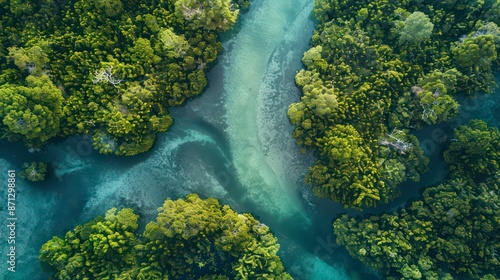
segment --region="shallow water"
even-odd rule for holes
[[[175,123],[170,131],[159,135],[156,145],[150,152],[131,158],[100,155],[91,150],[91,142],[83,137],[74,137],[50,146],[41,152],[29,153],[22,144],[0,142],[0,165],[2,170],[18,168],[24,161],[38,160],[53,162],[54,175],[44,183],[32,184],[18,181],[17,213],[18,217],[17,242],[18,269],[13,278],[3,267],[0,273],[3,279],[48,279],[48,274],[40,274],[40,267],[37,257],[40,246],[54,235],[62,235],[76,225],[101,214],[111,207],[132,207],[141,215],[143,224],[156,216],[156,210],[166,198],[178,198],[195,191],[203,197],[215,197],[239,211],[251,213],[269,226],[279,239],[281,246],[280,254],[288,271],[297,279],[375,279],[370,270],[353,260],[344,249],[335,246],[331,223],[333,218],[344,212],[359,214],[354,211],[347,211],[338,204],[313,197],[308,187],[303,184],[303,176],[314,160],[311,155],[301,155],[291,136],[292,128],[286,116],[287,105],[298,100],[300,94],[293,81],[296,71],[300,69],[302,53],[306,50],[314,27],[310,17],[313,0],[256,0],[248,13],[244,15],[234,30],[224,35],[224,53],[209,74],[210,85],[206,92],[183,107],[171,110]],[[428,151],[432,159],[431,173],[425,175],[420,183],[405,185],[401,199],[387,206],[366,212],[378,212],[399,207],[408,199],[417,196],[420,186],[434,183],[446,176],[446,169],[439,155],[440,137],[437,142],[432,136],[436,129],[449,130],[453,123],[427,129],[417,133],[421,140],[431,139]],[[464,113],[482,114],[485,119],[494,115],[496,101],[490,98],[465,107]],[[6,209],[2,206],[0,215],[6,218]],[[488,115],[486,106],[494,113]]]

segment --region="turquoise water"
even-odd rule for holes
[[[23,181],[18,182],[17,212],[18,218],[17,240],[18,270],[12,277],[3,266],[0,273],[3,279],[47,279],[48,275],[41,274],[37,257],[40,246],[54,235],[60,236],[78,224],[88,220],[112,207],[132,207],[141,215],[143,223],[155,217],[157,209],[166,198],[178,198],[195,191],[204,197],[214,196],[238,211],[252,213],[271,228],[278,238],[281,245],[280,254],[288,271],[297,279],[375,279],[375,275],[348,255],[344,249],[335,246],[330,222],[341,213],[360,214],[354,211],[347,211],[332,201],[315,199],[302,179],[308,167],[314,160],[311,155],[301,155],[291,136],[292,128],[286,116],[288,104],[299,100],[299,92],[293,81],[296,71],[300,69],[302,53],[307,49],[314,26],[310,16],[313,0],[256,0],[248,13],[243,16],[234,30],[224,35],[224,51],[217,64],[209,74],[209,88],[201,97],[191,101],[184,107],[171,110],[176,123],[169,132],[159,135],[156,145],[150,152],[131,158],[100,155],[91,150],[91,142],[84,137],[74,137],[50,146],[39,152],[30,153],[22,144],[0,142],[0,165],[2,170],[18,168],[24,161],[38,160],[53,162],[54,175],[45,183],[29,184]],[[409,184],[404,187],[402,198],[386,207],[366,211],[375,212],[398,208],[407,200],[418,195],[419,187],[439,180],[446,175],[446,169],[439,157],[439,143],[431,136],[436,129],[450,130],[453,123],[417,132],[422,141],[430,138],[435,148],[427,150],[432,159],[431,172],[418,184]],[[463,112],[481,116],[485,119],[499,114],[496,101],[490,98],[465,106]],[[6,218],[6,208],[2,207],[0,215]],[[2,245],[2,255],[6,255],[6,246]]]

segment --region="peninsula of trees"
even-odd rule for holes
[[[302,148],[313,150],[317,156],[317,162],[309,169],[305,181],[313,185],[313,191],[321,197],[326,197],[352,208],[374,207],[381,203],[389,202],[399,195],[399,185],[409,179],[417,181],[427,169],[428,159],[424,156],[417,139],[409,133],[412,129],[449,120],[457,114],[459,105],[455,99],[456,95],[472,95],[491,92],[494,85],[493,68],[498,66],[498,50],[500,46],[500,2],[496,0],[477,1],[455,0],[440,1],[418,0],[389,1],[385,0],[367,1],[316,0],[314,10],[318,23],[312,39],[312,46],[304,55],[302,60],[305,68],[296,75],[296,83],[301,89],[303,94],[300,101],[290,105],[288,111],[289,119],[295,127],[293,136]]]
[[[12,141],[22,140],[32,147],[41,147],[50,139],[76,134],[89,134],[93,139],[94,148],[103,153],[113,153],[119,155],[133,155],[146,151],[152,147],[157,133],[168,130],[173,121],[168,112],[168,107],[181,105],[188,99],[199,95],[207,85],[205,72],[221,50],[218,34],[231,28],[236,21],[241,8],[248,9],[249,0],[218,0],[212,1],[166,0],[137,1],[123,0],[90,1],[82,0],[56,1],[52,0],[34,1],[0,1],[0,11],[5,14],[0,19],[0,138],[6,138]]]
[[[137,233],[139,216],[135,214],[132,209],[126,208],[119,211],[115,208],[109,210],[104,217],[100,216],[66,233],[64,238],[54,237],[42,246],[40,253],[40,259],[45,269],[53,272],[51,279],[196,279],[204,280],[255,279],[293,279],[284,269],[281,261],[277,254],[280,245],[267,226],[259,222],[250,214],[237,214],[228,205],[222,206],[215,198],[201,199],[194,193],[185,198],[174,201],[167,199],[161,208],[155,222],[149,222],[142,234]]]

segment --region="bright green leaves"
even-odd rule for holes
[[[448,121],[457,116],[459,105],[454,96],[465,93],[490,92],[494,83],[492,67],[498,60],[497,53],[500,31],[496,23],[483,20],[487,18],[494,18],[492,12],[498,5],[492,1],[487,4],[482,1],[385,1],[351,1],[321,0],[315,2],[314,13],[319,22],[313,35],[311,48],[305,52],[302,61],[306,69],[299,71],[295,80],[303,95],[300,101],[288,107],[288,116],[295,129],[292,135],[303,152],[308,148],[313,149],[319,161],[309,170],[306,181],[312,184],[316,194],[341,202],[345,206],[358,208],[392,200],[399,193],[398,185],[407,179],[418,180],[421,174],[427,170],[428,159],[424,156],[416,138],[409,133],[409,129],[418,129],[425,125]],[[332,129],[350,125],[357,134],[332,136]],[[406,268],[409,276],[414,270],[411,266]],[[358,141],[353,141],[352,135],[357,137]],[[397,136],[388,131],[397,132]]]
[[[150,260],[157,262],[165,269],[165,262],[172,264],[172,271],[176,273],[189,273],[205,266],[216,266],[214,273],[221,273],[225,270],[233,270],[232,274],[223,273],[234,279],[248,279],[249,276],[267,278],[290,276],[284,272],[280,259],[276,256],[279,247],[277,240],[270,232],[268,227],[258,222],[250,214],[238,214],[226,206],[221,207],[217,200],[211,198],[204,200],[200,199],[196,194],[187,195],[186,200],[167,200],[159,210],[156,223],[149,223],[146,227],[145,235],[148,239],[147,247],[156,247],[156,251],[148,253]],[[221,254],[233,261],[230,263],[216,263],[218,258],[217,254]],[[165,239],[173,246],[168,247],[160,247],[158,242]],[[185,264],[180,266],[179,259],[184,259]]]
[[[130,49],[131,57],[131,62],[135,63],[149,70],[155,65],[161,63],[161,57],[155,54],[153,49],[149,40],[144,38],[138,38],[135,42],[133,47]]]
[[[494,36],[490,34],[486,35],[479,35],[481,36],[467,38],[452,49],[455,59],[457,66],[463,68],[473,67],[484,68],[482,67],[489,69],[491,66],[491,62],[497,58],[497,55],[495,47]]]
[[[44,244],[40,250],[40,261],[48,263],[52,267],[58,270],[62,270],[67,265],[69,256],[68,255],[72,253],[72,248],[70,244],[67,244],[65,240],[58,237],[53,237],[52,239]],[[73,240],[67,240],[71,242]]]
[[[35,45],[29,48],[25,48],[9,47],[9,58],[13,60],[16,66],[21,70],[26,71],[35,76],[39,76],[43,74],[44,68],[49,61],[48,55],[46,53],[48,46],[47,42],[43,42],[39,45]]]
[[[158,279],[180,278],[187,279],[226,279],[293,279],[285,271],[278,255],[279,245],[267,226],[261,224],[249,214],[238,214],[228,206],[221,206],[216,199],[210,198],[203,200],[194,193],[183,199],[173,201],[168,199],[160,209],[156,223],[150,222],[146,227],[143,235],[136,234],[138,226],[138,217],[132,210],[127,208],[117,212],[115,208],[108,210],[104,218],[99,217],[67,233],[64,239],[56,237],[44,244],[40,251],[40,261],[55,271],[51,279]]]
[[[126,208],[122,210],[117,213],[115,208],[114,208],[107,211],[105,217],[106,220],[119,223],[122,227],[122,229],[133,231],[137,230],[138,226],[138,222],[139,216],[135,214],[134,214],[132,209]]]
[[[178,17],[186,20],[186,22],[195,28],[203,28],[216,31],[226,31],[235,23],[239,13],[239,10],[233,8],[231,0],[204,0],[200,1],[190,0],[175,0],[175,10]]]
[[[63,100],[62,93],[50,80],[46,75],[40,77],[30,76],[26,79],[26,85],[15,85],[7,84],[0,87],[0,118],[4,122],[0,126],[3,136],[13,140],[22,139],[27,143],[34,146],[39,146],[49,139],[57,135],[59,131],[62,112],[62,104]]]
[[[435,91],[424,90],[418,94],[419,102],[422,109],[422,120],[428,124],[434,124],[449,120],[456,116],[458,112],[459,104],[449,95],[441,94],[441,90],[445,90],[444,85],[440,84],[435,86]]]
[[[362,147],[363,140],[360,135],[352,125],[337,125],[326,131],[325,136],[317,141],[321,145],[320,149],[321,155],[328,155],[330,159],[343,163],[348,162],[352,160],[358,162],[365,153]]]
[[[409,15],[403,23],[401,28],[399,32],[399,43],[407,43],[413,44],[422,42],[431,37],[434,26],[431,22],[428,16],[422,12],[416,11]]]
[[[221,215],[219,207],[218,201],[214,199],[201,200],[198,196],[193,194],[186,197],[186,200],[177,200],[179,201],[166,200],[163,207],[159,208],[159,213],[157,219],[156,225],[165,236],[172,238],[176,236],[186,239],[188,239],[202,232],[206,234],[212,234],[217,228],[219,226],[216,221],[217,217]],[[147,227],[151,228],[154,224],[150,223]]]
[[[321,56],[322,48],[323,47],[319,45],[317,46],[312,48],[305,52],[302,59],[303,64],[305,65],[307,69],[312,69],[314,68],[319,69],[325,71],[328,65],[328,64]]]
[[[495,85],[495,83],[491,68],[493,63],[497,58],[497,53],[494,34],[486,34],[484,35],[475,35],[464,39],[463,42],[457,43],[452,49],[455,62],[459,70],[467,76],[466,82],[468,87],[467,93],[474,94],[477,92],[484,92],[489,93]]]
[[[183,35],[178,35],[174,33],[172,29],[162,29],[158,34],[159,39],[162,44],[163,49],[165,50],[169,58],[176,58],[185,56],[186,53],[190,46],[188,42]]]
[[[381,195],[379,189],[384,183],[379,182],[380,174],[380,166],[372,160],[373,155],[371,150],[364,144],[364,140],[353,126],[349,125],[335,125],[325,132],[325,136],[319,139],[317,144],[320,155],[325,158],[326,166],[323,166],[319,161],[315,166],[311,168],[306,176],[306,182],[315,184],[314,192],[323,197],[329,197],[339,202],[348,207],[360,208],[364,206],[373,206],[381,200]],[[328,172],[328,175],[323,173]]]
[[[40,251],[40,261],[56,271],[50,279],[81,279],[88,278],[93,279],[116,278],[120,271],[125,270],[127,267],[136,265],[136,259],[131,250],[137,243],[135,232],[138,226],[138,215],[135,215],[131,209],[123,209],[117,213],[114,207],[107,212],[105,218],[99,216],[93,220],[85,224],[78,226],[73,230],[66,233],[64,240],[56,237],[44,244]]]

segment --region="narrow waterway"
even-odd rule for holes
[[[309,43],[314,27],[310,14],[314,0],[255,0],[250,11],[242,16],[234,30],[224,34],[224,50],[216,65],[209,73],[209,88],[202,96],[189,102],[185,107],[171,109],[175,122],[170,131],[159,135],[155,146],[150,152],[131,158],[99,155],[91,149],[91,142],[85,137],[74,137],[50,146],[39,152],[31,153],[20,143],[0,142],[0,169],[18,169],[24,161],[40,160],[53,163],[54,174],[44,183],[31,184],[18,180],[17,215],[18,270],[13,278],[6,270],[5,261],[0,272],[1,279],[48,279],[48,274],[41,274],[38,253],[40,246],[54,235],[62,236],[65,232],[113,207],[132,207],[142,216],[142,223],[154,218],[157,210],[166,198],[178,198],[194,191],[204,197],[214,197],[238,211],[251,213],[269,226],[279,239],[281,246],[280,254],[288,271],[297,279],[376,279],[373,273],[350,257],[345,250],[336,246],[332,230],[332,219],[342,213],[358,214],[328,200],[317,200],[303,182],[303,177],[314,160],[311,155],[302,155],[291,137],[292,128],[286,116],[288,104],[297,101],[300,95],[294,84],[295,73],[302,67],[300,60]],[[390,205],[372,211],[374,212],[398,208],[407,200],[417,196],[420,186],[434,183],[446,175],[446,169],[439,155],[439,146],[446,141],[434,131],[441,129],[449,135],[451,127],[474,116],[484,118],[495,124],[494,116],[500,115],[496,100],[492,97],[466,101],[458,121],[417,132],[432,159],[432,171],[424,176],[419,184],[405,185],[402,198]],[[6,207],[1,207],[0,216],[6,217]]]

